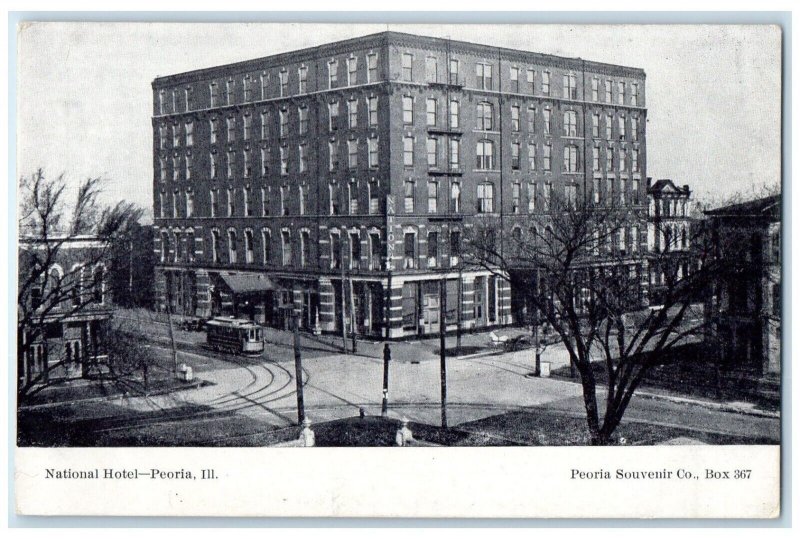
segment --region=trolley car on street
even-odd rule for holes
[[[215,318],[208,321],[205,325],[207,336],[207,343],[212,349],[231,353],[252,355],[261,353],[264,349],[263,328],[249,320],[244,320],[228,318]]]

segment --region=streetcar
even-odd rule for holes
[[[205,324],[208,346],[215,350],[248,355],[261,353],[264,349],[263,328],[259,325],[249,320],[226,318],[213,318]]]

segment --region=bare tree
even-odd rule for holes
[[[103,327],[101,339],[105,344],[105,357],[103,364],[108,379],[126,392],[131,389],[147,394],[151,388],[150,383],[153,369],[158,367],[158,361],[153,355],[141,333],[135,330],[137,326],[131,327],[129,322],[113,322]]]
[[[20,201],[18,219],[19,241],[17,345],[18,365],[28,371],[18,373],[18,399],[21,403],[50,383],[50,374],[56,369],[65,367],[66,358],[56,361],[45,361],[35,374],[32,368],[33,348],[46,337],[47,328],[84,313],[98,303],[95,268],[106,261],[109,245],[129,221],[138,219],[142,213],[130,203],[120,202],[111,207],[103,207],[98,200],[103,182],[98,178],[91,178],[81,182],[74,194],[74,200],[67,200],[69,191],[63,175],[53,179],[46,178],[44,172],[40,169],[30,175],[20,177],[18,190]],[[71,242],[84,239],[85,243],[78,260],[69,253],[67,247]]]
[[[474,262],[512,281],[512,289],[526,294],[535,311],[533,318],[545,322],[558,336],[569,354],[571,366],[580,375],[590,443],[594,445],[609,444],[636,390],[650,370],[667,360],[673,348],[704,336],[706,323],[702,314],[702,299],[716,273],[722,270],[701,227],[693,227],[691,239],[661,234],[666,241],[657,252],[646,252],[647,223],[641,209],[551,197],[549,211],[525,221],[527,231],[519,224],[502,223],[499,217],[483,216],[465,237],[465,249]],[[656,308],[647,308],[648,265],[656,263],[664,274],[663,303]],[[693,268],[683,267],[672,254],[678,246],[692,249]],[[607,383],[603,399],[594,368],[602,364]]]

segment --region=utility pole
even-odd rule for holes
[[[132,269],[133,265],[133,240],[132,231],[129,231],[130,236],[129,247],[129,267],[128,290],[128,297],[129,307],[134,307],[133,296],[133,273]]]
[[[446,307],[446,280],[443,276],[440,286],[440,319],[439,323],[440,327],[440,367],[441,389],[441,422],[442,428],[447,428],[447,389],[446,384],[447,380],[446,369],[446,345],[445,341]]]
[[[348,275],[348,284],[350,299],[350,320],[351,326],[352,348],[352,353],[356,354],[357,350],[356,335],[356,315],[355,310],[354,287],[351,272]],[[352,260],[352,254],[351,256],[351,262]]]
[[[462,339],[462,320],[463,298],[463,269],[460,252],[459,251],[458,270],[458,275],[457,314],[456,341],[456,356],[460,357],[461,353]]]
[[[297,314],[293,312],[293,342],[295,365],[296,390],[297,400],[298,424],[302,424],[305,418],[303,388],[302,365],[299,332],[299,318]]]
[[[382,400],[382,406],[381,413],[382,417],[387,417],[388,413],[388,395],[389,373],[389,363],[391,359],[391,352],[389,343],[385,343],[383,355],[384,361],[383,381]]]
[[[345,299],[345,279],[344,256],[344,240],[341,233],[339,235],[340,246],[339,250],[340,256],[341,284],[340,288],[341,292],[340,300],[341,310],[342,342],[343,353],[347,353],[347,337]]]
[[[176,348],[174,336],[172,316],[171,313],[171,296],[167,290],[166,299],[166,304],[168,319],[168,326],[169,334],[171,345],[172,356],[173,362],[173,374],[177,377],[178,367],[177,350]]]
[[[541,351],[539,329],[539,321],[538,308],[534,306],[533,331],[533,335],[535,350],[535,368],[533,376],[537,377],[541,377]]]

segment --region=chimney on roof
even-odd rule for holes
[[[652,181],[652,177],[647,177],[647,189],[650,189],[651,187]]]

